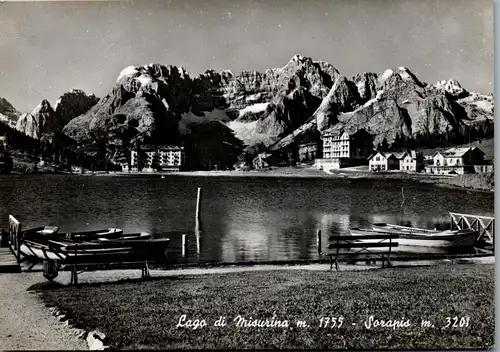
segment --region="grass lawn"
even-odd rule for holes
[[[66,311],[79,327],[88,329],[97,328],[108,336],[107,344],[119,349],[280,349],[407,349],[492,348],[494,341],[494,265],[442,265],[431,267],[395,268],[354,272],[302,271],[296,270],[234,273],[217,275],[202,275],[155,279],[143,282],[135,281],[83,285],[79,287],[44,285],[38,291],[48,306],[57,306]],[[289,320],[289,327],[237,327],[233,319],[239,315],[249,319]],[[403,318],[411,323],[410,327],[391,328],[381,327],[367,329],[363,322],[371,315],[378,319],[390,320]],[[195,329],[176,326],[184,313],[191,320],[205,320],[208,326]],[[447,317],[468,317],[469,327],[445,327]],[[342,327],[320,327],[320,318],[344,318]],[[226,316],[227,326],[221,327],[212,325],[221,316]],[[421,327],[421,319],[429,320],[435,327]],[[309,327],[296,327],[298,319],[306,321]]]

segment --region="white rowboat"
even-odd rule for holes
[[[449,230],[433,233],[411,233],[407,231],[398,232],[399,238],[396,240],[400,246],[416,246],[427,247],[450,248],[473,248],[478,236],[478,230],[466,229],[464,230],[459,230],[453,231]],[[354,228],[350,230],[352,235],[374,235],[382,233],[379,231],[369,230],[365,229]],[[379,242],[380,240],[365,239],[360,241]]]

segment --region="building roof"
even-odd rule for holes
[[[141,145],[143,146],[140,146],[141,151],[147,152],[159,150],[157,151],[173,151],[184,150],[184,147],[171,145],[161,146],[145,145]],[[131,148],[131,150],[135,152],[136,150],[135,148]]]
[[[392,157],[395,157],[395,154],[388,152],[376,152],[368,157],[368,160],[370,160],[377,155],[379,155],[379,154],[385,158],[388,159]]]
[[[465,154],[471,149],[469,148],[451,148],[444,151],[443,154],[448,157],[461,157]]]
[[[183,147],[177,146],[169,145],[167,146],[163,146],[159,147],[159,150],[166,151],[170,151],[174,150],[176,151],[185,149]]]
[[[396,158],[398,159],[402,159],[406,157],[406,156],[410,156],[413,159],[417,159],[417,156],[420,154],[413,150],[408,150],[410,151],[406,151],[395,153],[393,153]]]
[[[392,154],[397,158],[395,159],[402,159],[409,153],[405,152],[396,152]]]
[[[484,151],[483,153],[479,148],[475,147],[464,147],[460,148],[451,148],[446,150],[442,152],[437,151],[432,155],[433,157],[438,154],[441,154],[446,157],[457,157],[455,158],[463,157],[467,152],[472,151],[484,155]]]
[[[322,134],[322,136],[336,135],[342,135],[344,132],[344,126],[340,125],[336,125],[332,127],[323,131]]]

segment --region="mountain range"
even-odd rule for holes
[[[268,69],[264,72],[246,71],[235,74],[228,70],[219,72],[208,70],[194,77],[181,67],[156,64],[126,67],[119,74],[110,91],[99,99],[80,90],[73,90],[62,95],[53,106],[45,99],[31,112],[22,114],[4,99],[0,98],[0,120],[37,140],[54,131],[60,131],[83,146],[97,135],[103,136],[109,143],[119,146],[135,142],[158,144],[177,144],[189,139],[195,128],[197,137],[205,133],[216,134],[212,139],[221,136],[219,141],[241,149],[238,153],[251,153],[250,158],[263,151],[276,152],[295,145],[311,132],[318,138],[320,132],[333,127],[340,127],[352,131],[363,128],[374,136],[374,148],[384,140],[390,144],[400,137],[414,137],[418,135],[441,135],[486,121],[494,121],[493,94],[486,95],[468,91],[453,79],[430,84],[421,81],[406,67],[388,69],[380,73],[364,72],[350,78],[343,75],[331,64],[295,54],[287,64],[279,68]],[[237,143],[226,136],[232,134],[243,143]]]

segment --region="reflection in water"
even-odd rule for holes
[[[449,211],[489,216],[493,216],[493,194],[440,188],[433,185],[394,180],[295,179],[261,178],[191,177],[170,176],[163,179],[152,176],[100,177],[53,175],[0,175],[0,228],[8,228],[8,214],[14,214],[23,224],[24,228],[47,225],[57,225],[64,231],[83,231],[111,227],[120,227],[126,232],[148,231],[160,235],[177,229],[178,234],[167,234],[171,239],[170,257],[176,262],[204,261],[222,261],[308,259],[316,259],[316,231],[321,230],[324,242],[330,234],[348,234],[351,227],[369,228],[374,221],[426,228],[449,228]],[[197,228],[195,220],[196,187],[203,187],[202,222]],[[182,232],[188,235],[189,252],[194,256],[185,259],[180,258]]]
[[[272,238],[277,229],[271,226],[277,224],[277,222],[273,222],[266,218],[264,214],[257,212],[251,212],[246,215],[246,222],[235,221],[234,216],[238,216],[238,211],[234,212],[230,212],[225,223],[226,228],[225,231],[226,234],[222,240],[222,259],[224,262],[247,261],[259,260],[267,257],[273,261],[272,254],[269,250],[272,246],[271,245]]]

